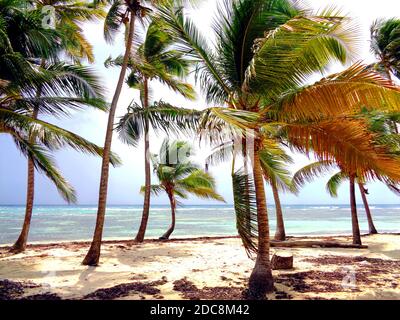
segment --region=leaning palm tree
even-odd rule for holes
[[[149,109],[150,103],[150,84],[152,80],[157,80],[163,83],[174,91],[189,99],[195,99],[195,93],[191,85],[183,82],[182,79],[188,74],[189,62],[178,52],[172,48],[173,42],[171,38],[163,31],[161,26],[157,23],[151,22],[147,29],[145,37],[128,63],[128,67],[131,72],[128,77],[128,85],[132,88],[140,90],[141,96],[141,102],[144,110]],[[150,141],[149,137],[150,123],[148,118],[145,118],[144,129],[144,134],[145,146],[144,150],[145,170],[145,186],[143,212],[140,226],[135,240],[138,242],[143,242],[148,222],[150,206],[150,198],[151,172],[149,155],[150,153]],[[118,129],[126,131],[130,123],[123,122],[130,119],[132,115],[128,114],[120,124]],[[122,63],[122,56],[114,60],[109,59],[105,65],[117,65]],[[135,145],[137,141],[133,139],[125,140],[127,143],[134,141]]]
[[[249,137],[253,139],[254,150],[249,154],[252,165],[252,177],[243,170],[233,170],[233,176],[236,216],[247,219],[242,225],[251,229],[243,240],[245,246],[257,255],[255,266],[249,280],[249,289],[252,297],[263,297],[274,289],[269,254],[269,233],[267,209],[260,155],[262,150],[276,143],[276,138],[271,139],[266,133],[278,127],[283,130],[285,139],[291,147],[305,153],[313,151],[322,161],[338,156],[350,159],[353,166],[364,172],[370,163],[374,163],[375,167],[388,167],[393,174],[399,175],[398,165],[370,140],[365,130],[366,124],[361,120],[347,118],[363,105],[373,109],[385,105],[388,109],[397,110],[400,106],[400,90],[376,73],[358,64],[342,72],[325,78],[313,85],[304,86],[305,81],[312,73],[325,71],[332,61],[348,62],[353,57],[356,31],[348,24],[350,20],[331,8],[319,13],[299,7],[298,2],[290,1],[226,0],[214,26],[217,45],[212,48],[188,16],[183,15],[181,6],[159,8],[160,17],[168,27],[168,32],[176,38],[182,51],[197,61],[197,77],[209,102],[221,105],[205,112],[201,127],[205,128],[204,134],[213,143],[220,143],[227,139],[226,127],[245,138]],[[315,142],[311,147],[310,140]]]
[[[122,25],[126,26],[125,45],[125,52],[123,56],[119,77],[111,104],[109,114],[104,145],[104,153],[101,170],[97,218],[92,243],[86,256],[83,261],[84,265],[96,266],[99,262],[106,207],[108,186],[109,166],[110,155],[113,135],[113,130],[115,115],[122,88],[125,81],[129,60],[131,56],[135,31],[135,24],[136,20],[142,21],[151,12],[150,5],[166,4],[170,6],[174,4],[174,1],[168,0],[151,0],[147,1],[137,0],[100,0],[99,3],[108,3],[111,5],[105,18],[104,31],[104,36],[107,42],[112,43],[116,35],[120,30]]]
[[[187,142],[181,141],[174,141],[164,140],[158,155],[153,155],[152,159],[154,171],[159,181],[158,185],[151,185],[151,190],[153,194],[158,195],[162,192],[166,193],[169,199],[171,208],[171,216],[172,218],[171,225],[167,231],[160,239],[165,240],[169,239],[175,228],[176,222],[176,214],[177,198],[187,199],[189,194],[191,194],[201,198],[212,199],[219,201],[225,201],[216,191],[215,180],[211,175],[205,172],[196,165],[190,161],[190,155],[193,155],[192,148]],[[142,192],[146,190],[146,186],[142,186]]]

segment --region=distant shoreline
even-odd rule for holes
[[[142,245],[141,244],[159,243],[192,242],[211,241],[233,239],[240,239],[239,235],[223,236],[208,236],[203,236],[190,237],[180,236],[182,237],[177,236],[166,241],[155,238],[151,238],[145,239],[143,243],[138,243],[132,238],[113,238],[105,239],[101,242],[105,245],[120,244]],[[29,249],[33,249],[53,247],[59,247],[71,245],[82,246],[91,244],[91,239],[81,239],[79,240],[44,241],[34,241],[29,243],[27,247]],[[344,239],[351,238],[351,234],[316,234],[314,235],[302,235],[288,236],[286,240],[301,240],[324,239]],[[400,233],[392,232],[382,232],[378,235],[400,236]],[[0,244],[0,249],[3,249],[12,246],[11,242],[10,244]],[[371,236],[368,234],[362,234],[363,237]]]

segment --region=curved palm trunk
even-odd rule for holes
[[[256,145],[255,149],[253,163],[253,173],[256,195],[257,211],[258,233],[258,250],[257,259],[253,270],[249,280],[249,289],[250,297],[256,299],[263,299],[267,293],[272,292],[274,288],[273,280],[270,262],[269,251],[270,247],[269,228],[267,210],[266,199],[263,176],[258,152],[258,148]]]
[[[101,244],[104,224],[107,198],[109,172],[110,156],[113,132],[114,120],[117,106],[125,78],[129,58],[131,51],[135,25],[135,14],[131,12],[130,17],[130,21],[126,46],[123,62],[115,92],[110,108],[107,128],[102,161],[100,185],[99,192],[98,209],[95,230],[91,246],[83,262],[84,265],[97,266],[99,262],[101,249]]]
[[[285,241],[286,239],[285,228],[282,209],[278,190],[275,181],[271,181],[271,185],[273,193],[276,211],[276,229],[275,238],[273,238],[277,241]]]
[[[151,183],[151,179],[150,156],[150,152],[149,129],[149,122],[146,117],[145,124],[145,184],[145,190],[143,210],[141,223],[135,240],[138,242],[143,242],[144,240],[145,234],[147,227],[149,217],[150,203],[151,189],[150,191]],[[149,105],[149,99],[148,82],[147,77],[144,81],[144,108],[147,109]]]
[[[372,234],[378,234],[378,232],[375,227],[372,216],[369,206],[365,190],[364,186],[362,183],[358,183],[359,187],[362,198],[366,213],[369,227],[369,233]]]
[[[358,218],[357,213],[356,199],[355,192],[355,176],[351,174],[350,179],[350,203],[351,209],[352,223],[353,243],[353,244],[360,245],[362,244],[360,233]]]
[[[176,201],[174,196],[172,192],[168,192],[168,196],[170,201],[171,211],[171,217],[172,219],[171,224],[167,232],[161,237],[160,236],[160,240],[165,240],[169,239],[175,228],[176,220]]]

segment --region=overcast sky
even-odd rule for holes
[[[115,135],[112,149],[120,155],[124,163],[122,167],[111,169],[108,204],[141,204],[142,198],[138,191],[144,180],[144,160],[142,144],[136,149],[123,145]],[[356,20],[359,26],[362,43],[359,57],[367,63],[374,61],[369,49],[369,27],[375,19],[400,15],[400,0],[382,0],[378,2],[369,0],[307,0],[309,4],[316,9],[334,4]],[[54,154],[57,162],[64,175],[78,191],[79,204],[96,204],[97,202],[101,159],[95,157],[83,155],[71,150],[64,150]],[[24,204],[26,191],[26,159],[17,151],[10,138],[0,134],[0,204]],[[101,77],[107,90],[107,96],[110,101],[118,76],[118,70],[104,68],[103,62],[110,55],[114,57],[123,52],[123,41],[120,37],[113,46],[106,44],[102,37],[102,24],[85,24],[85,33],[94,46],[96,62],[93,66]],[[71,119],[50,120],[55,123],[75,132],[96,143],[103,146],[107,115],[96,111],[89,110],[72,115]],[[297,197],[289,194],[282,195],[282,204],[348,204],[348,185],[341,187],[339,199],[331,199],[324,190],[328,177],[306,186]],[[189,102],[177,96],[157,83],[152,83],[153,97],[156,101],[161,99],[182,107],[194,107],[200,109],[207,107],[200,94],[197,102]],[[44,177],[38,176],[36,186],[36,204],[60,204],[64,203],[51,183]],[[232,203],[231,181],[229,163],[210,169],[217,181],[219,192],[224,196],[228,203]],[[211,34],[210,28],[213,15],[217,14],[215,1],[209,0],[196,11],[193,17],[198,26],[207,34]],[[398,203],[399,199],[378,182],[369,185],[371,203],[378,204]],[[123,115],[132,99],[138,99],[137,92],[124,87],[118,107],[117,118]],[[290,168],[295,171],[309,162],[304,156],[295,155],[295,165]],[[151,137],[151,152],[157,152],[163,137]],[[165,204],[168,200],[164,197],[151,199],[153,204]],[[209,203],[193,198],[185,202],[189,204]],[[199,150],[197,159],[201,164],[206,151]],[[342,67],[334,65],[332,72],[340,71]],[[271,204],[272,195],[268,187],[268,199]]]

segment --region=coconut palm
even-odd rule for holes
[[[69,109],[80,109],[86,106],[92,106],[104,111],[108,108],[103,99],[102,89],[92,70],[78,65],[70,65],[58,62],[60,53],[66,52],[73,56],[71,40],[66,44],[67,35],[62,32],[68,24],[66,20],[61,28],[49,29],[42,25],[42,3],[35,3],[33,8],[26,9],[28,2],[21,1],[20,5],[5,1],[1,3],[1,15],[4,21],[3,28],[4,43],[1,52],[7,66],[8,57],[13,56],[12,60],[28,71],[22,77],[15,72],[20,68],[14,68],[14,63],[7,67],[1,78],[8,78],[9,82],[2,89],[2,106],[6,105],[14,111],[28,115],[34,120],[38,119],[39,114],[53,115],[59,117],[69,115]],[[27,240],[34,202],[34,180],[35,164],[32,158],[28,159],[27,198],[25,218],[23,228],[20,236],[13,247],[13,252],[20,252],[25,249]],[[69,6],[70,24],[74,25],[79,14],[73,6]],[[65,196],[70,201],[76,198],[69,186],[70,194]],[[36,137],[32,134],[29,138],[31,145],[37,144]],[[80,50],[81,45],[75,43],[75,48]],[[58,13],[62,9],[58,8]],[[36,61],[40,61],[39,66]],[[19,80],[15,78],[24,78]]]
[[[380,19],[374,22],[371,28],[371,50],[378,60],[378,61],[374,66],[375,69],[381,72],[391,80],[392,80],[392,75],[400,79],[400,19],[396,18],[390,19]]]
[[[183,96],[190,99],[194,99],[195,95],[194,91],[190,85],[180,80],[188,74],[189,62],[178,52],[172,49],[173,41],[166,33],[162,31],[162,26],[153,22],[147,28],[145,37],[128,63],[128,67],[131,72],[128,77],[128,85],[132,88],[141,90],[141,100],[144,110],[148,109],[150,105],[150,84],[152,80],[158,80]],[[150,126],[149,119],[145,117],[144,128],[144,134],[145,146],[144,150],[145,166],[145,193],[142,217],[140,226],[135,240],[138,242],[143,242],[148,222],[150,206],[150,196],[151,174],[150,161],[149,157],[150,151],[150,145],[149,132]],[[123,119],[119,126],[119,130],[127,131],[131,129],[131,123],[124,123],[125,120],[132,121],[132,113],[128,113]],[[109,59],[106,63],[106,65],[122,64],[122,56],[114,60]],[[137,143],[134,139],[125,140],[127,142],[132,142]]]
[[[252,179],[242,170],[234,171],[234,184],[235,206],[244,210],[236,210],[237,217],[249,220],[243,226],[251,228],[251,232],[243,233],[254,236],[245,238],[243,243],[257,254],[256,263],[249,280],[250,295],[254,297],[263,297],[274,289],[269,256],[269,236],[268,219],[260,152],[277,141],[264,134],[277,127],[283,129],[285,138],[292,148],[307,153],[311,151],[310,140],[314,142],[311,149],[323,160],[341,156],[351,160],[351,165],[363,172],[367,172],[367,164],[373,163],[380,168],[387,167],[395,174],[399,174],[396,162],[386,158],[386,154],[374,145],[365,131],[366,124],[360,119],[349,119],[347,115],[352,114],[362,105],[375,109],[385,101],[389,109],[398,109],[400,96],[397,88],[374,72],[358,64],[342,72],[325,78],[313,85],[303,85],[308,76],[326,70],[331,61],[349,62],[353,55],[356,30],[349,24],[350,20],[332,8],[318,13],[300,7],[297,2],[281,0],[275,1],[226,0],[214,25],[216,46],[211,46],[203,36],[189,17],[183,15],[180,6],[159,8],[160,17],[168,27],[168,31],[179,43],[181,50],[198,62],[197,78],[208,100],[221,106],[208,109],[201,124],[207,130],[203,133],[214,143],[222,143],[229,135],[223,129],[227,127],[244,137],[251,136],[254,142],[254,152],[249,156],[252,160]],[[245,189],[246,180],[251,185]],[[251,205],[250,216],[246,213]]]
[[[168,230],[160,239],[165,240],[169,239],[175,228],[176,222],[176,214],[177,198],[187,199],[189,194],[206,199],[213,199],[219,201],[225,201],[216,191],[215,181],[213,177],[199,168],[200,167],[190,161],[190,156],[194,155],[192,148],[187,142],[181,141],[174,141],[164,140],[158,155],[153,155],[152,159],[154,171],[159,181],[159,184],[151,185],[151,190],[153,194],[158,195],[162,192],[166,193],[170,201],[172,222]],[[146,186],[142,186],[142,192],[146,190]]]
[[[86,256],[83,261],[84,265],[96,266],[100,260],[101,244],[104,222],[107,198],[109,169],[109,162],[113,133],[113,127],[116,110],[126,75],[129,61],[132,53],[132,49],[135,32],[135,24],[136,20],[142,21],[151,11],[149,6],[162,4],[170,6],[174,5],[174,1],[170,0],[152,0],[148,1],[136,0],[109,0],[98,2],[103,3],[108,3],[111,5],[106,16],[104,26],[104,36],[106,41],[112,43],[115,38],[115,35],[119,32],[122,25],[126,26],[125,45],[125,52],[123,56],[119,77],[111,104],[110,109],[107,126],[104,147],[104,153],[101,171],[99,194],[98,209],[95,229],[92,243]]]

